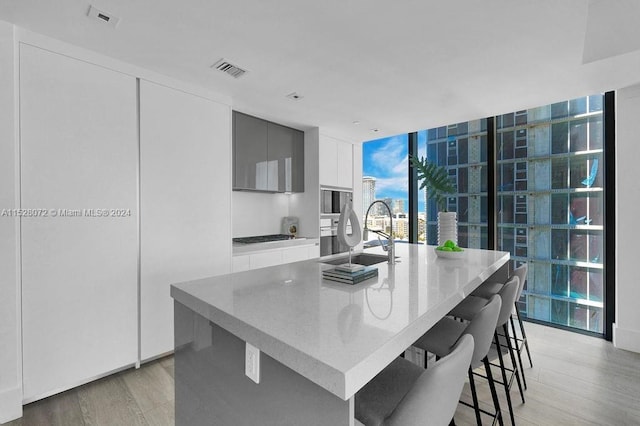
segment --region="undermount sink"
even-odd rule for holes
[[[386,255],[373,254],[365,253],[358,254],[352,255],[351,262],[358,265],[368,266],[388,261],[388,256]],[[349,262],[349,256],[343,256],[343,257],[327,260],[323,260],[319,262],[329,264],[335,265],[339,265],[344,264]]]

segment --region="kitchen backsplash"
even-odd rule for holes
[[[289,215],[289,195],[281,194],[264,193],[243,191],[232,191],[232,207],[233,237],[240,237],[261,235],[276,234],[281,234],[282,218]]]

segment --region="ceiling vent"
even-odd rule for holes
[[[114,28],[119,24],[120,20],[121,19],[109,13],[102,11],[98,9],[91,5],[87,13],[87,16],[102,22]]]
[[[232,63],[225,59],[221,59],[215,63],[212,67],[217,70],[225,73],[235,78],[239,78],[244,75],[248,71]]]

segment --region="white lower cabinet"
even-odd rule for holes
[[[232,267],[232,272],[238,272],[289,263],[311,259],[318,258],[320,254],[319,245],[315,244],[302,245],[293,247],[282,248],[248,254],[238,255],[233,256]]]
[[[282,264],[282,250],[274,250],[260,253],[250,254],[250,268],[254,269],[277,265]]]
[[[26,402],[57,393],[136,362],[138,357],[137,222],[137,166],[138,160],[136,78],[25,44],[20,44],[20,50],[21,208],[39,212],[37,216],[23,217],[21,222],[23,397]]]
[[[304,246],[288,248],[282,250],[282,263],[290,263],[319,257],[319,245],[307,245],[309,246]]]
[[[232,257],[232,272],[240,272],[248,270],[250,270],[250,256],[248,255],[237,255]]]
[[[141,359],[146,360],[173,350],[173,300],[170,295],[170,284],[230,272],[231,252],[230,210],[225,210],[231,203],[231,174],[230,107],[194,95],[142,80],[140,84],[140,136],[141,252],[141,302],[140,307]]]

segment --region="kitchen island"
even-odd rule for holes
[[[175,347],[176,425],[216,424],[227,425],[353,425],[353,397],[356,392],[480,284],[507,264],[510,255],[506,252],[466,249],[458,259],[437,259],[432,246],[398,244],[395,251],[400,261],[394,265],[378,263],[378,277],[353,285],[336,283],[322,279],[322,271],[335,266],[310,260],[171,285],[171,293],[175,306]],[[248,343],[258,349],[260,367],[259,384],[245,375],[245,348]],[[381,248],[366,250],[375,253]]]

